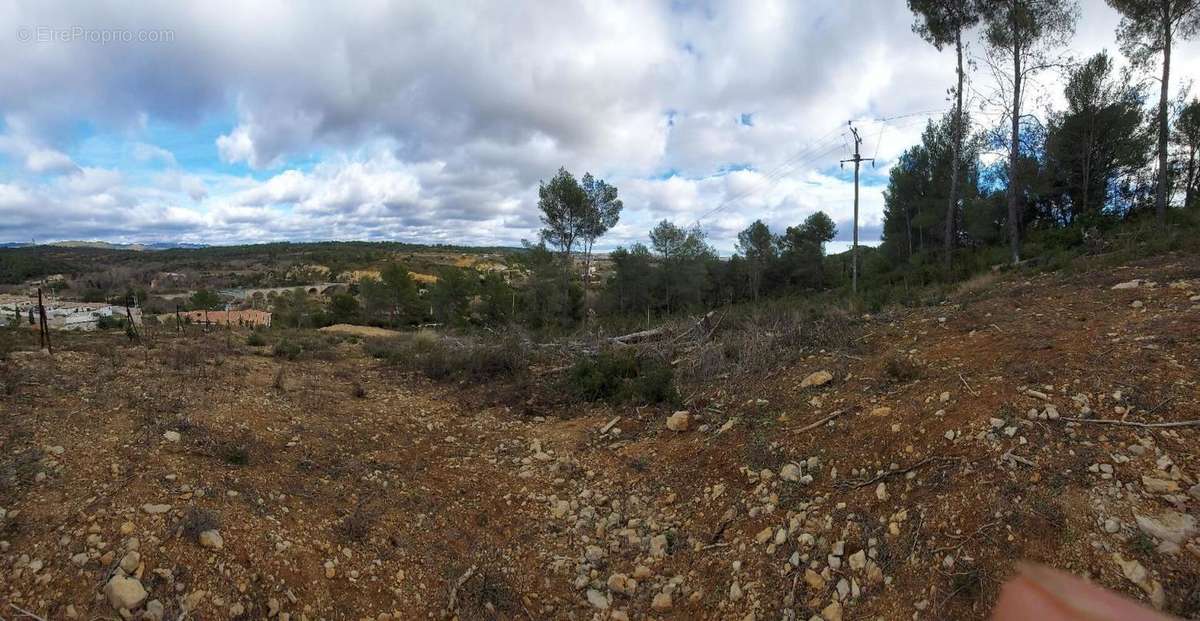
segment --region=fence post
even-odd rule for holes
[[[39,287],[37,291],[38,295],[39,319],[40,323],[41,341],[48,353],[53,354],[51,340],[49,332],[47,315],[44,307],[43,300],[42,289]]]

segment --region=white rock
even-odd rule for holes
[[[651,538],[650,545],[650,553],[652,557],[661,558],[665,556],[668,543],[665,535],[656,535]]]
[[[802,476],[801,467],[794,463],[788,463],[783,466],[780,471],[780,477],[786,481],[795,482],[799,481]]]
[[[126,609],[131,611],[136,610],[147,597],[147,592],[137,578],[124,576],[118,573],[111,578],[105,586],[104,590],[110,604],[116,610]]]
[[[1139,515],[1134,516],[1140,530],[1147,535],[1176,544],[1181,545],[1197,533],[1197,525],[1196,520],[1193,516],[1184,514],[1171,510],[1167,510],[1157,518]]]
[[[886,487],[886,483],[880,482],[877,487],[875,491],[876,496],[880,501],[884,501],[888,500],[889,496]]]
[[[140,563],[140,554],[136,551],[130,551],[125,554],[120,563],[120,568],[127,574],[133,574],[136,570]]]
[[[821,386],[833,380],[833,376],[830,372],[823,370],[820,371],[814,372],[803,379],[800,385],[800,389],[803,389],[814,386]]]
[[[669,593],[661,592],[654,596],[652,603],[652,609],[659,612],[667,611],[671,609],[673,604],[671,595]]]
[[[1114,553],[1113,558],[1121,568],[1123,576],[1141,588],[1149,597],[1155,608],[1161,609],[1165,602],[1165,593],[1160,583],[1152,579],[1149,573],[1142,564],[1135,559],[1125,560],[1120,553]]]
[[[168,441],[173,443],[181,441],[181,433],[171,430],[170,430],[163,433],[164,439]]]
[[[851,555],[848,560],[851,570],[862,570],[866,565],[866,555],[865,550],[861,550]]]
[[[143,504],[142,509],[145,513],[153,515],[167,513],[172,509],[171,505],[165,504],[148,504]]]
[[[202,547],[216,549],[223,549],[223,539],[218,530],[207,530],[200,533],[198,538],[199,543]]]
[[[607,596],[599,590],[593,589],[588,589],[586,593],[587,600],[591,606],[600,610],[607,610],[610,604]]]
[[[686,411],[678,411],[669,416],[666,422],[666,425],[669,430],[680,432],[686,431],[688,429],[690,421],[690,414]]]
[[[162,621],[165,615],[165,607],[158,599],[149,601],[146,605],[145,610],[142,617],[142,621]]]
[[[633,595],[636,591],[637,585],[637,581],[624,574],[617,573],[610,575],[607,581],[607,585],[610,591],[626,595]]]

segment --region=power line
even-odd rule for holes
[[[759,192],[770,189],[796,168],[813,161],[823,159],[840,148],[850,149],[845,136],[844,126],[838,125],[800,150],[765,174],[760,184],[735,196],[728,198],[696,219],[697,226],[711,216],[731,205]],[[947,109],[931,109],[866,120],[877,122],[881,124],[876,141],[876,155],[877,157],[882,135],[887,123],[898,120],[946,113]],[[862,158],[860,152],[861,140],[856,129],[851,126],[850,130],[853,135],[855,143],[854,159],[844,161],[855,161],[855,252],[857,248],[858,165],[864,161],[869,161],[873,163],[875,158]],[[838,137],[842,138],[843,143],[840,147],[836,142]],[[833,136],[840,129],[844,130],[839,136]],[[901,122],[900,126],[909,125]]]
[[[828,148],[831,136],[838,131],[839,127],[835,127],[812,143],[794,154],[786,160],[764,175],[763,181],[760,185],[733,197],[728,198],[709,211],[697,218],[697,223],[705,219],[728,206],[764,189],[780,179],[797,166],[815,157],[814,151]]]
[[[773,178],[766,178],[762,184],[739,195],[726,200],[715,208],[707,212],[697,219],[697,223],[723,209],[755,193],[772,188],[785,177],[788,171]],[[825,146],[824,150],[813,154],[787,167],[793,170],[798,167],[821,159],[841,149],[841,145],[834,144]]]

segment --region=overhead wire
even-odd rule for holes
[[[761,182],[754,187],[725,200],[696,219],[697,226],[718,212],[757,193],[771,189],[792,171],[810,162],[826,157],[839,149],[848,149],[844,134],[844,126],[839,125],[812,142],[763,175]],[[894,127],[904,127],[917,121],[916,117],[924,117],[946,113],[947,109],[931,109],[872,119],[864,119],[880,123],[880,128],[876,138],[875,156],[879,151],[883,132],[889,123],[910,118],[914,120],[892,125]],[[834,135],[839,129],[843,130],[841,135],[843,143],[839,148]]]
[[[797,152],[770,171],[764,174],[762,181],[755,187],[729,198],[703,214],[697,220],[698,224],[703,220],[734,203],[739,201],[774,184],[798,165],[813,158],[815,151],[823,149],[827,150],[831,144],[836,147],[836,143],[831,143],[831,138],[841,126],[834,128]],[[822,152],[821,157],[826,153]]]

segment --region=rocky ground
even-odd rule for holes
[[[15,350],[0,369],[0,617],[57,619],[414,619],[984,619],[1016,561],[1033,560],[1065,569],[1186,618],[1200,618],[1200,426],[1165,426],[1200,419],[1200,257],[1168,256],[1118,268],[1065,275],[1015,274],[970,282],[941,304],[856,321],[852,348],[804,353],[797,362],[757,376],[688,387],[686,409],[576,406],[534,415],[492,387],[434,384],[370,359],[351,341],[316,359],[282,362],[236,335],[158,335],[151,349],[97,334],[63,337],[54,356]]]

